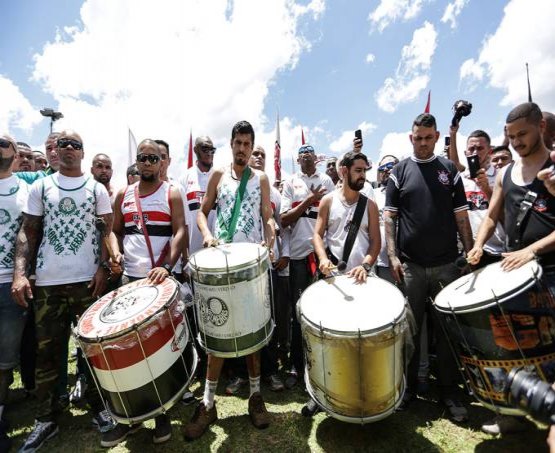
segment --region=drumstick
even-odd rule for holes
[[[347,266],[347,264],[343,261],[339,261],[337,265],[333,265],[329,267],[330,270],[334,270],[337,269],[337,271],[342,272],[344,272]]]

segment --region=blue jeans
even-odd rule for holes
[[[26,320],[27,310],[17,304],[11,295],[11,282],[0,284],[0,370],[9,370],[14,368],[18,365],[21,341],[22,335]]]
[[[457,391],[458,374],[455,360],[436,311],[431,304],[441,289],[459,277],[461,272],[454,263],[431,267],[424,267],[412,262],[405,262],[403,266],[404,274],[404,291],[414,315],[417,330],[413,339],[415,349],[414,354],[409,364],[407,374],[407,391],[412,394],[416,393],[418,373],[420,361],[420,332],[426,311],[430,314],[428,320],[432,322],[436,336],[436,346],[438,369],[438,381],[441,397],[452,397]]]

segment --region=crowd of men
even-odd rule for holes
[[[253,426],[264,429],[272,422],[261,393],[261,376],[273,392],[304,385],[304,360],[302,336],[295,308],[301,293],[319,277],[328,275],[344,260],[346,274],[363,283],[371,272],[397,285],[405,294],[415,319],[415,352],[407,366],[407,389],[399,409],[408,411],[412,400],[429,389],[429,345],[433,343],[437,357],[437,389],[451,419],[461,423],[468,419],[459,378],[448,343],[430,304],[441,288],[462,275],[456,259],[463,254],[474,268],[500,261],[506,271],[538,258],[547,273],[555,271],[555,177],[550,156],[555,138],[555,117],[531,102],[514,107],[506,119],[506,136],[517,157],[515,161],[507,143],[493,148],[488,133],[478,129],[468,135],[465,154],[477,156],[480,169],[472,176],[459,160],[456,145],[457,125],[450,128],[451,145],[444,157],[435,153],[439,135],[435,118],[427,112],[415,118],[410,136],[414,154],[400,161],[393,153],[380,158],[376,182],[367,181],[368,159],[362,152],[362,140],[354,138],[352,151],[327,162],[325,173],[318,171],[316,150],[308,143],[298,149],[299,172],[272,187],[265,172],[266,154],[250,124],[242,120],[233,126],[230,142],[233,163],[222,168],[213,168],[215,148],[209,136],[196,137],[194,148],[197,163],[177,181],[169,177],[170,145],[162,139],[147,139],[138,144],[136,162],[127,169],[127,186],[117,191],[112,185],[113,166],[109,153],[95,154],[89,174],[83,167],[85,145],[78,132],[67,130],[47,136],[44,154],[4,134],[0,139],[0,353],[0,451],[9,444],[4,413],[14,369],[20,365],[23,386],[36,401],[36,423],[20,451],[35,451],[58,432],[57,416],[71,404],[88,404],[104,448],[117,445],[143,426],[114,423],[104,405],[79,350],[77,384],[68,397],[67,378],[68,342],[72,323],[100,296],[121,285],[146,277],[155,285],[171,275],[181,282],[187,281],[186,263],[191,254],[220,242],[255,242],[269,247],[272,268],[275,333],[268,346],[242,359],[226,361],[212,354],[202,355],[199,375],[205,378],[204,392],[200,402],[187,390],[182,402],[197,405],[191,420],[184,428],[184,436],[191,441],[201,436],[218,418],[215,395],[220,375],[227,374],[226,394],[236,394],[245,384],[250,386],[248,409]],[[499,415],[481,428],[495,435],[529,428],[526,418]],[[515,216],[530,183],[538,193],[530,213],[529,229],[515,230]],[[153,443],[166,442],[172,435],[168,413],[156,416]],[[309,418],[321,409],[316,402],[309,398],[301,413]],[[248,195],[236,201],[241,185]],[[104,225],[102,236],[96,227],[99,217]],[[354,236],[350,238],[351,223],[355,223]]]

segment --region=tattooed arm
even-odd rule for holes
[[[467,253],[472,249],[473,245],[473,239],[472,232],[470,224],[468,217],[468,213],[465,209],[465,211],[460,211],[455,213],[457,228],[459,235],[465,251]]]
[[[385,211],[384,214],[385,235],[387,252],[390,262],[390,271],[395,281],[401,283],[404,278],[404,274],[401,261],[397,255],[397,247],[396,243],[397,233],[397,220],[398,216],[396,212],[390,211]]]
[[[113,251],[113,247],[117,242],[115,237],[112,232],[113,224],[113,214],[111,213],[98,215],[106,225],[102,236],[105,236],[106,240],[101,240],[101,248],[100,263],[105,263],[110,258],[106,244],[109,243]],[[93,297],[100,297],[104,292],[107,286],[107,282],[109,269],[106,268],[102,265],[100,265],[88,286],[88,287],[92,289],[92,293]]]
[[[25,298],[33,299],[33,297],[30,283],[26,275],[27,266],[36,254],[39,238],[42,232],[43,220],[43,216],[36,216],[23,213],[23,222],[16,239],[16,252],[14,276],[12,286],[12,293],[13,297],[18,304],[24,307],[28,306]]]

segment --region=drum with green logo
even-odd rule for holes
[[[269,254],[267,248],[253,243],[233,243],[203,249],[190,256],[188,265],[192,280],[195,302],[195,312],[199,329],[199,343],[207,352],[220,357],[238,357],[250,354],[260,349],[269,342],[274,328],[272,317],[272,304]]]

